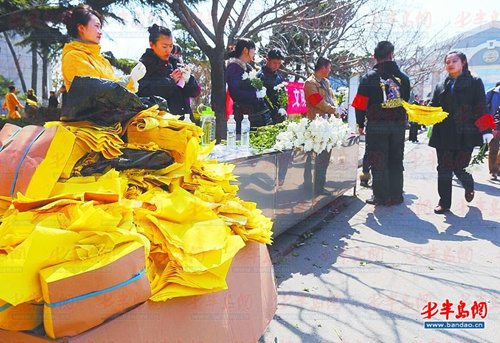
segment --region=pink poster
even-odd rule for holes
[[[303,87],[304,87],[304,83],[300,82],[291,82],[287,81],[286,87],[288,94],[288,108],[287,110],[288,114],[292,114],[305,113],[307,112],[306,104],[305,95]]]

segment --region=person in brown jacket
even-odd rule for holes
[[[307,118],[313,121],[318,113],[321,117],[327,114],[339,117],[337,110],[336,98],[334,95],[327,78],[331,70],[331,61],[325,58],[321,57],[317,61],[315,67],[315,71],[306,81],[304,85],[304,90],[306,99],[307,113]],[[304,183],[302,187],[306,191],[313,190],[313,196],[329,195],[329,191],[325,190],[326,176],[331,154],[331,151],[324,150],[316,156],[314,163],[314,173],[313,170],[313,161],[312,154],[307,154],[304,171]]]
[[[311,120],[315,118],[318,113],[321,117],[327,114],[333,114],[337,117],[339,116],[337,108],[336,98],[330,85],[328,78],[327,78],[331,71],[331,61],[325,58],[321,57],[317,60],[314,73],[305,81],[304,88],[307,110],[307,117]]]

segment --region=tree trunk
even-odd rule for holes
[[[19,61],[16,55],[12,44],[6,32],[3,32],[4,37],[11,52],[19,77],[23,91],[25,94],[27,91],[26,84],[24,78],[23,73],[20,66]]]
[[[226,114],[226,84],[225,79],[224,56],[224,52],[223,47],[221,48],[216,47],[213,51],[208,57],[209,57],[211,68],[211,102],[212,108],[216,113],[216,120],[217,124],[216,133],[216,138],[219,143],[221,139],[226,139],[226,125],[227,121]]]
[[[44,99],[48,99],[48,91],[47,87],[48,83],[48,73],[49,57],[49,53],[48,48],[44,48],[42,51],[42,98]]]
[[[33,42],[31,43],[32,63],[32,67],[31,84],[31,88],[35,90],[35,94],[38,93],[37,86],[37,73],[38,69],[37,52],[37,42]]]

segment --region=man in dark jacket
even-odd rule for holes
[[[283,122],[286,117],[287,106],[281,106],[278,97],[278,91],[274,88],[285,81],[283,77],[278,71],[284,59],[282,52],[278,49],[271,49],[268,53],[266,59],[266,63],[256,75],[263,81],[263,84],[266,89],[267,101],[271,112],[272,118],[274,124]]]
[[[405,134],[407,115],[402,105],[403,100],[408,101],[410,96],[410,82],[408,76],[400,70],[398,65],[393,61],[394,47],[389,41],[381,41],[375,49],[374,56],[377,62],[373,69],[361,78],[358,90],[352,104],[356,112],[356,119],[360,134],[365,134],[365,118],[368,122],[366,134],[366,139],[369,163],[371,167],[373,179],[372,184],[373,198],[366,200],[368,204],[389,206],[403,203],[403,161]]]
[[[55,91],[50,91],[50,95],[48,100],[48,104],[49,108],[57,108],[59,104],[59,102],[55,94]]]
[[[173,71],[181,68],[179,61],[175,56],[170,55],[167,60],[162,60],[154,53],[153,49],[147,49],[139,60],[145,65],[147,70],[145,75],[139,82],[139,90],[137,94],[142,97],[153,96],[159,96],[167,100],[169,110],[171,114],[181,115],[189,113],[192,121],[195,122],[190,105],[189,98],[198,96],[201,90],[197,81],[192,75],[187,75],[188,71],[183,70],[183,77],[176,80],[172,75]]]
[[[67,93],[66,86],[64,85],[62,85],[59,90],[61,101],[61,107],[64,107],[67,97]]]

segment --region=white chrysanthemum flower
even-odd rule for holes
[[[252,79],[257,78],[257,70],[251,70],[248,75],[249,78]]]
[[[465,171],[470,174],[472,175],[472,174],[477,172],[481,170],[481,166],[478,164],[470,164],[469,166],[465,168]]]
[[[307,127],[309,123],[309,120],[306,118],[302,118],[299,122],[299,126],[302,126]]]
[[[319,116],[312,121],[306,118],[302,118],[299,122],[289,122],[287,126],[287,130],[277,135],[275,148],[280,150],[287,149],[296,149],[307,152],[312,151],[319,153],[326,150],[330,151],[335,147],[340,147],[346,141],[350,134],[350,128],[341,120],[333,117],[325,119]]]
[[[282,142],[277,139],[275,144],[274,147],[276,149],[281,151],[285,149],[284,144],[284,142]]]
[[[290,122],[287,127],[288,132],[289,131],[296,132],[297,128],[298,128],[299,124],[295,122]]]
[[[278,90],[284,87],[285,87],[285,83],[283,82],[273,87],[275,89],[273,90]]]
[[[304,150],[304,151],[308,152],[312,150],[313,149],[313,145],[312,141],[308,140],[306,141],[305,142],[303,146]]]
[[[242,80],[244,80],[248,79],[249,75],[247,72],[244,72],[242,75]]]

